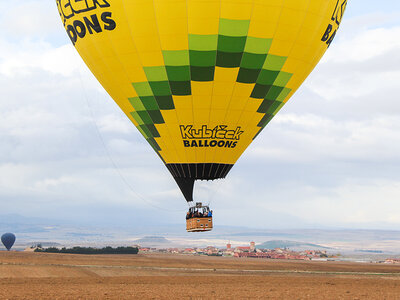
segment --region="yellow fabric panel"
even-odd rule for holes
[[[214,34],[218,34],[219,23],[220,13],[220,1],[210,0],[187,0],[187,7],[188,17],[187,21],[188,23],[188,29],[190,34],[206,35]]]
[[[194,115],[194,120],[193,125],[197,127],[195,128],[201,128],[202,125],[208,123],[210,118],[210,109],[208,108],[206,109],[202,108],[198,108],[200,109],[196,109],[196,113]]]
[[[212,82],[198,82],[192,81],[192,92],[194,96],[194,97],[201,96],[211,96],[213,93],[213,89],[214,83]]]
[[[200,113],[200,111],[205,110],[207,110],[209,116],[209,111],[211,107],[212,99],[212,95],[203,95],[205,96],[200,95],[198,96],[193,96],[193,108],[196,112],[196,117],[195,119],[199,120],[199,119],[206,123],[207,120],[209,120],[204,118],[204,114]]]
[[[188,49],[188,31],[187,12],[186,1],[155,0],[154,3],[156,14],[159,36],[161,44],[163,50],[177,50]]]
[[[231,82],[235,83],[239,70],[239,68],[224,68],[216,67],[215,72],[214,82],[226,82],[231,83]]]
[[[253,6],[254,0],[222,0],[220,1],[221,5],[221,11],[220,18],[226,19],[241,20],[249,20],[251,16],[253,10],[254,4]]]

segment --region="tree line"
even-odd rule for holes
[[[67,248],[64,247],[60,249],[56,247],[43,248],[39,247],[34,250],[34,252],[54,253],[77,254],[137,254],[140,250],[136,247],[118,247],[114,248],[109,246],[103,248],[81,247],[77,246],[79,247]]]

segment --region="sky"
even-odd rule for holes
[[[331,228],[400,229],[400,2],[396,0],[349,0],[347,11],[335,40],[320,63],[298,91],[242,156],[225,180],[197,184],[194,197],[212,205],[216,224],[264,228]],[[183,224],[187,205],[170,174],[140,134],[92,76],[71,44],[62,26],[54,1],[32,0],[2,1],[0,15],[0,160],[0,214],[12,214],[98,224],[142,224]]]

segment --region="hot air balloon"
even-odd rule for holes
[[[347,0],[112,0],[56,0],[60,16],[69,37],[86,64],[102,85],[148,142],[172,174],[187,201],[192,203],[194,182],[198,180],[212,180],[225,178],[243,152],[287,102],[314,68],[334,39],[347,4]]]
[[[12,233],[6,233],[1,236],[1,240],[3,244],[8,251],[10,251],[10,250],[14,244],[16,239],[16,236]]]

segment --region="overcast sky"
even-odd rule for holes
[[[225,180],[212,183],[201,183],[196,186],[195,198],[211,203],[217,224],[269,228],[327,227],[400,229],[400,2],[396,0],[349,0],[348,9],[336,39],[319,65],[295,95],[244,154]],[[183,224],[187,205],[170,174],[148,144],[88,71],[71,44],[61,24],[54,1],[32,0],[2,1],[0,13],[0,171],[0,213],[76,221],[85,220],[98,224],[103,222],[141,224]]]

